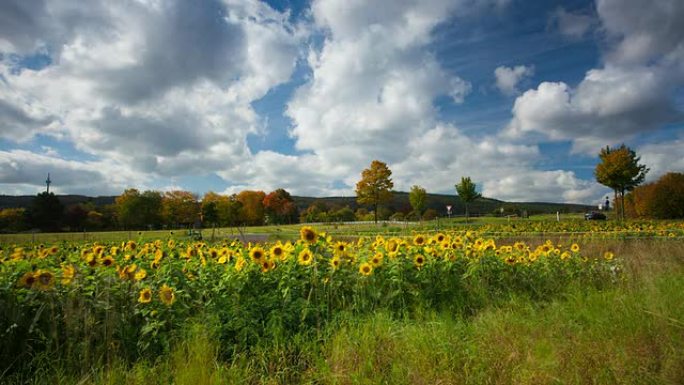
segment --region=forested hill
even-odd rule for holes
[[[530,215],[540,213],[554,213],[558,211],[562,213],[588,211],[594,206],[572,204],[537,202],[506,202],[489,198],[482,198],[470,204],[470,212],[475,215],[482,214],[489,214],[503,207],[506,212],[520,212],[525,211]],[[348,206],[354,210],[359,207],[354,196],[344,197],[325,197],[321,198],[292,196],[297,207],[301,212],[314,203],[321,203],[329,208],[336,207],[340,208]],[[464,205],[456,195],[428,194],[427,207],[436,210],[440,216],[446,215],[446,205],[452,205],[452,214],[457,215],[464,213]],[[102,206],[114,204],[116,196],[105,196],[91,197],[80,195],[57,195],[64,207],[81,203],[90,203],[96,206]],[[0,209],[9,208],[29,207],[34,196],[18,196],[0,195]],[[399,211],[406,212],[411,211],[408,195],[406,192],[394,192],[392,201],[385,206],[393,212]]]

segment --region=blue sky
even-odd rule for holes
[[[352,195],[362,170],[376,158],[389,164],[398,191],[419,184],[431,192],[454,194],[453,185],[463,176],[471,176],[485,196],[506,200],[599,203],[608,190],[594,181],[593,174],[599,148],[625,143],[635,149],[649,169],[649,181],[669,171],[684,172],[684,87],[684,5],[680,1],[610,0],[585,1],[429,0],[363,1],[359,0],[267,1],[246,0],[81,2],[65,0],[10,0],[0,3],[0,194],[33,194],[42,190],[46,174],[50,171],[55,192],[94,195],[117,194],[128,188],[234,193],[246,189],[270,191],[281,187],[297,195]]]

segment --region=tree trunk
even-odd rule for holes
[[[620,212],[617,206],[618,204],[618,190],[616,189],[614,189],[614,203],[616,216],[619,220],[620,218]]]
[[[468,205],[469,206],[467,202],[465,203],[466,217],[466,223],[469,223],[469,209]]]
[[[621,189],[621,217],[624,222],[625,219],[625,188]]]
[[[375,223],[377,226],[378,220],[378,203],[376,202],[374,206],[374,217]]]

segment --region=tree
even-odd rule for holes
[[[200,213],[200,208],[195,195],[186,191],[177,190],[164,193],[162,200],[162,209],[163,215],[167,223],[173,226],[183,225],[184,226],[190,226],[196,222]]]
[[[357,202],[361,204],[373,206],[375,224],[378,220],[378,209],[380,205],[391,200],[392,194],[393,183],[391,179],[391,172],[385,163],[374,159],[368,169],[363,170],[361,179],[356,185]]]
[[[427,203],[427,193],[425,189],[417,185],[413,185],[409,193],[409,201],[413,210],[417,214],[419,219],[422,219],[422,214],[425,207]]]
[[[237,194],[236,198],[242,205],[240,216],[242,223],[249,225],[262,225],[264,221],[264,210],[263,201],[266,195],[263,191],[258,191],[244,190]]]
[[[666,219],[677,219],[684,218],[684,173],[677,173],[671,172],[664,175],[655,182],[638,186],[632,191],[627,194],[625,198],[625,206],[626,214],[631,217]]]
[[[462,177],[460,183],[455,185],[456,192],[461,201],[465,204],[465,208],[466,222],[468,222],[469,216],[469,204],[482,196],[476,190],[476,184],[472,182],[471,177]]]
[[[272,223],[278,224],[285,223],[291,223],[295,221],[297,216],[297,209],[291,196],[286,190],[280,188],[265,196],[263,202],[262,202],[266,213]]]
[[[16,232],[25,230],[28,226],[26,215],[26,210],[23,208],[7,208],[5,209],[0,209],[0,232],[6,231],[11,232]]]
[[[141,194],[137,189],[127,189],[120,196],[115,199],[116,210],[120,224],[126,229],[130,229],[143,228],[149,226],[157,227],[161,225],[162,219],[162,196],[160,192],[148,190]]]
[[[63,215],[64,207],[57,197],[52,193],[45,192],[38,194],[33,200],[29,212],[30,221],[33,226],[45,231],[55,231],[59,229]]]
[[[624,204],[625,192],[630,191],[643,182],[646,174],[650,170],[644,165],[639,164],[640,159],[632,149],[623,144],[619,147],[614,149],[608,146],[599,152],[600,163],[595,167],[595,175],[597,182],[613,189],[616,205],[618,202],[618,197],[620,197],[620,218],[624,219],[625,215]]]

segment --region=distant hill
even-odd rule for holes
[[[490,214],[503,207],[507,211],[525,211],[530,215],[542,213],[554,213],[558,211],[563,213],[582,212],[595,208],[593,206],[573,204],[538,202],[509,202],[488,198],[482,198],[470,204],[470,212],[474,215]],[[326,206],[341,208],[347,206],[355,210],[359,207],[354,196],[344,197],[307,197],[293,196],[296,205],[301,212],[315,202],[323,202]],[[465,210],[465,206],[456,195],[434,194],[428,194],[427,201],[427,207],[435,210],[441,215],[446,215],[446,206],[451,205],[453,215],[462,215]],[[113,204],[116,196],[105,196],[91,197],[80,195],[57,195],[64,206],[82,203],[91,203],[97,206]],[[7,208],[29,207],[34,196],[18,196],[0,195],[0,209]],[[394,192],[392,201],[385,206],[394,212],[398,211],[407,212],[412,211],[407,192]]]
[[[66,207],[74,204],[85,203],[92,203],[96,206],[102,206],[114,203],[116,196],[105,196],[91,197],[80,195],[58,195],[60,202]],[[30,206],[32,201],[35,196],[31,195],[16,196],[0,195],[0,209],[9,208],[18,208],[22,207],[26,208]]]
[[[594,206],[575,204],[536,202],[507,202],[490,198],[482,198],[470,204],[469,212],[473,215],[479,215],[490,214],[503,207],[507,212],[514,211],[520,212],[525,211],[531,215],[535,214],[560,212],[565,213],[584,212],[594,208]],[[427,194],[427,207],[436,210],[440,216],[446,215],[446,205],[452,205],[452,215],[462,215],[465,211],[465,205],[456,195],[434,194]],[[355,196],[345,197],[326,197],[320,198],[292,196],[300,212],[315,202],[322,202],[330,207],[343,207],[348,206],[355,211],[358,207]],[[405,192],[394,192],[392,201],[386,205],[393,212],[399,211],[406,212],[412,211],[409,201],[409,194]]]

